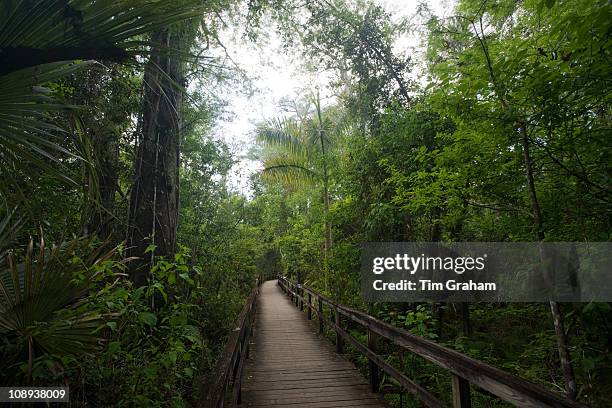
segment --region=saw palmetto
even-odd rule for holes
[[[8,339],[13,346],[13,352],[2,364],[4,370],[10,362],[19,363],[27,355],[27,376],[31,376],[33,360],[38,355],[45,353],[62,356],[68,355],[91,354],[100,346],[102,339],[96,332],[111,316],[88,310],[81,311],[78,306],[91,289],[92,280],[95,276],[95,265],[114,257],[116,250],[104,251],[102,246],[92,249],[89,240],[77,239],[58,245],[47,246],[43,240],[36,246],[31,238],[21,256],[11,251],[5,252],[0,269],[0,335]],[[86,259],[81,259],[75,255],[83,250],[88,254]]]

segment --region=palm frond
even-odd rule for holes
[[[258,129],[257,136],[258,141],[263,144],[266,149],[278,152],[282,152],[282,154],[289,154],[293,156],[307,158],[312,152],[305,139],[299,124],[294,120],[282,118],[276,119],[272,119]]]
[[[132,54],[150,51],[150,45],[135,38],[141,35],[168,26],[173,23],[201,15],[207,9],[207,5],[181,5],[163,0],[48,0],[14,1],[3,2],[0,11],[0,76],[30,66],[65,60],[92,59],[120,62],[125,62]]]
[[[105,251],[101,249],[91,250],[90,240],[78,239],[49,248],[42,239],[36,249],[31,238],[23,256],[19,257],[9,252],[6,256],[6,265],[0,268],[0,333],[26,339],[31,339],[34,345],[51,353],[62,354],[90,354],[101,344],[101,337],[94,332],[110,317],[94,312],[75,312],[66,315],[61,312],[75,307],[88,292],[92,277],[91,266],[114,255],[115,250]],[[89,256],[80,262],[74,262],[74,257],[81,249],[89,249]],[[85,277],[77,279],[77,274]]]
[[[14,219],[14,215],[16,211],[16,208],[14,208],[3,216],[0,220],[0,262],[4,255],[6,250],[9,246],[14,238],[19,229],[21,225],[21,218]]]
[[[28,68],[0,77],[0,145],[3,149],[0,153],[0,177],[6,172],[21,172],[32,177],[36,176],[35,171],[43,170],[47,174],[67,183],[74,184],[73,180],[61,165],[58,154],[80,160],[80,157],[63,146],[62,142],[67,134],[65,130],[50,121],[49,112],[65,111],[74,108],[61,102],[50,96],[50,90],[37,84],[50,82],[75,73],[91,65],[92,61],[75,63],[59,62]],[[0,195],[7,186],[5,183],[0,189]]]
[[[178,50],[170,50],[164,45],[145,41],[144,34],[202,14],[211,7],[209,3],[198,5],[154,0],[8,0],[0,2],[0,180],[0,196],[10,196],[16,200],[25,201],[27,194],[20,185],[23,180],[37,180],[42,173],[69,185],[77,184],[65,165],[68,161],[77,160],[87,164],[87,147],[78,144],[87,140],[52,122],[52,113],[74,108],[54,98],[50,89],[44,85],[75,73],[92,64],[91,59],[126,63],[132,56],[152,53],[177,54]],[[72,149],[64,144],[67,137],[78,149]],[[90,179],[87,185],[92,186],[95,181]]]
[[[264,168],[262,174],[263,179],[288,185],[299,187],[309,185],[315,185],[320,179],[320,175],[313,169],[311,164],[298,156],[283,155],[271,157],[264,162]]]

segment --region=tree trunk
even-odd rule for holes
[[[519,132],[521,136],[523,158],[525,169],[525,173],[529,195],[532,207],[532,215],[536,230],[536,235],[539,241],[543,241],[545,237],[543,227],[542,214],[536,192],[533,172],[532,161],[530,151],[530,147],[525,124],[523,123],[519,123]]]
[[[558,303],[551,300],[550,305],[555,331],[561,368],[563,373],[565,384],[566,394],[570,399],[575,400],[577,393],[575,377],[567,345],[568,341],[564,327],[563,318]],[[519,123],[519,132],[521,136],[526,179],[532,208],[532,215],[536,229],[536,233],[539,241],[543,241],[545,237],[541,209],[536,193],[530,149],[526,128],[524,123]],[[546,255],[542,249],[540,253],[542,265],[547,265]],[[546,282],[550,282],[549,277],[549,271],[543,270]]]
[[[329,181],[325,180],[324,187],[324,213],[325,221],[324,219],[325,237],[325,247],[324,245],[325,254],[327,255],[332,245],[331,225],[328,219],[329,213],[329,191],[328,182]]]
[[[472,333],[471,321],[470,316],[470,307],[469,309],[470,303],[468,302],[459,303],[459,309],[461,318],[462,328],[462,334],[465,336],[470,336]]]
[[[182,95],[184,90],[184,82],[181,63],[167,54],[152,56],[145,69],[144,84],[144,105],[140,126],[141,136],[136,162],[135,174],[131,191],[128,232],[128,255],[140,257],[140,262],[134,262],[131,271],[131,278],[137,286],[146,285],[150,265],[155,256],[172,256],[175,250],[178,219],[179,187],[179,161]],[[178,32],[164,28],[152,33],[152,40],[163,47],[179,50],[183,48],[183,40]],[[150,245],[152,250],[146,252]]]
[[[96,164],[95,168],[98,170],[98,184],[99,204],[95,206],[87,226],[87,233],[97,233],[100,239],[104,240],[111,237],[114,231],[114,223],[115,195],[117,191],[118,179],[119,146],[113,133],[101,129],[97,129],[91,132],[93,148]],[[115,240],[111,239],[111,243],[115,243]]]
[[[514,124],[518,126],[518,132],[521,140],[524,165],[528,191],[531,203],[533,220],[536,227],[536,234],[539,241],[543,241],[545,237],[542,214],[535,186],[529,140],[525,121],[518,120]],[[564,329],[562,316],[560,313],[558,305],[555,301],[550,301],[551,310],[556,334],[561,367],[563,372],[566,388],[566,394],[571,399],[576,399],[576,383],[567,346],[567,336]],[[479,31],[476,22],[472,22],[472,26],[476,34],[486,60],[488,73],[499,101],[505,111],[511,114],[507,100],[495,74],[483,26],[482,15],[479,20],[480,33]],[[541,250],[541,263],[544,264],[544,255]]]
[[[324,206],[324,221],[325,237],[324,252],[326,259],[332,244],[331,226],[328,219],[329,213],[329,176],[327,164],[328,152],[326,149],[325,138],[325,131],[323,125],[319,91],[317,89],[316,100],[316,107],[319,124],[319,138],[323,162],[323,184],[324,190],[323,194]]]
[[[571,362],[567,343],[568,339],[564,328],[563,317],[558,303],[554,301],[550,301],[550,306],[557,340],[558,352],[560,359],[560,363],[565,381],[566,385],[566,393],[569,399],[575,400],[577,395],[577,387],[572,365]]]

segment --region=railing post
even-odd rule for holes
[[[470,385],[468,381],[452,373],[452,382],[453,404],[453,408],[470,408],[471,406]]]
[[[317,296],[318,309],[319,325],[319,334],[322,334],[324,331],[323,309],[323,304],[319,296]]]
[[[372,392],[379,392],[379,385],[380,381],[379,376],[379,369],[376,363],[372,359],[368,359],[368,377],[370,385]],[[377,353],[377,335],[369,329],[368,330],[367,347],[375,353]]]
[[[312,299],[311,294],[312,293],[308,292],[308,303],[307,318],[308,320],[312,320]]]
[[[252,333],[252,322],[251,320],[252,306],[250,306],[249,311],[249,315],[247,321],[248,326],[248,330],[246,332],[245,341],[244,339],[245,347],[245,359],[249,359],[250,348],[249,346]]]
[[[336,325],[338,329],[336,331],[336,351],[339,355],[343,353],[343,342],[339,329],[341,325],[340,314],[339,310],[335,309],[335,316],[334,320]]]
[[[240,369],[242,364],[243,354],[243,344],[239,339],[238,352],[238,357],[236,362],[237,366],[233,368],[236,376],[233,380],[232,399],[232,405],[241,404],[241,373]]]
[[[300,310],[303,311],[304,309],[304,292],[303,287],[304,286],[300,285],[299,294],[300,292]]]

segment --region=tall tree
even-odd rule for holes
[[[132,265],[131,276],[136,285],[146,284],[148,273],[147,267],[156,256],[171,256],[175,252],[179,209],[179,176],[183,122],[183,104],[187,83],[185,71],[189,62],[194,60],[197,65],[203,61],[189,52],[198,39],[207,44],[213,41],[218,42],[215,23],[208,24],[207,16],[217,16],[221,11],[230,12],[233,1],[229,0],[202,1],[196,0],[186,0],[185,4],[200,7],[200,18],[162,27],[152,33],[151,41],[156,44],[156,50],[151,56],[145,68],[142,113],[139,122],[139,138],[130,198],[127,237],[130,254],[141,259]]]
[[[72,108],[45,86],[91,66],[94,60],[133,63],[135,54],[148,54],[147,43],[133,39],[165,25],[197,15],[199,10],[193,6],[179,6],[156,0],[138,0],[130,2],[118,2],[111,0],[93,1],[35,0],[31,1],[4,1],[0,6],[0,106],[0,177],[7,182],[0,185],[0,199],[11,194],[11,200],[27,201],[27,193],[20,189],[24,181],[39,178],[41,173],[52,176],[68,185],[76,186],[75,175],[67,170],[64,162],[79,159],[89,161],[79,150],[64,147],[89,139],[79,137],[78,132],[66,125],[52,120],[52,114]],[[79,60],[91,60],[85,63],[74,63]]]
[[[487,174],[498,173],[498,187],[485,184],[479,194],[487,199],[478,204],[467,203],[498,211],[518,211],[529,215],[524,224],[524,239],[538,240],[570,240],[593,239],[585,229],[574,235],[569,228],[561,234],[557,226],[559,218],[565,218],[570,225],[581,221],[556,210],[559,194],[558,186],[564,184],[565,197],[572,197],[591,209],[583,213],[591,219],[599,218],[597,207],[605,208],[611,197],[601,169],[610,167],[600,160],[610,151],[598,135],[607,130],[609,121],[596,112],[606,112],[605,94],[609,92],[607,81],[601,82],[610,72],[604,50],[609,42],[609,25],[605,22],[611,12],[606,2],[528,2],[519,4],[511,1],[465,1],[459,3],[456,16],[443,23],[434,18],[430,44],[433,79],[441,86],[431,99],[458,123],[460,130],[456,135],[482,145],[462,148],[471,160],[468,172],[489,167]],[[550,305],[557,341],[559,359],[567,393],[570,398],[576,398],[577,388],[569,353],[568,338],[559,304],[553,301]],[[570,183],[558,183],[554,180],[569,177]],[[588,148],[582,149],[577,143],[579,139]],[[483,181],[488,178],[483,174],[475,178]],[[589,10],[589,21],[585,20],[585,9]],[[504,199],[499,193],[505,183]],[[514,173],[514,177],[503,175],[510,170]],[[596,145],[601,153],[593,154]],[[518,207],[507,203],[520,202]]]
[[[306,53],[319,68],[336,70],[343,77],[340,81],[351,85],[345,90],[345,97],[351,110],[363,121],[370,126],[377,121],[380,111],[395,101],[407,107],[411,100],[411,82],[408,76],[411,65],[410,58],[396,53],[393,48],[395,36],[400,32],[400,28],[392,23],[390,17],[382,7],[371,2],[352,2],[332,0],[319,0],[307,3],[306,7],[309,12],[309,18],[299,27],[303,31],[302,40]]]
[[[173,254],[176,246],[176,233],[178,225],[180,143],[182,123],[181,106],[185,90],[184,65],[171,51],[184,51],[187,40],[184,36],[183,27],[163,27],[152,34],[152,40],[167,52],[152,56],[145,69],[144,84],[143,111],[139,126],[140,130],[140,137],[131,194],[128,222],[128,237],[129,253],[138,257],[146,257],[149,248],[150,258],[135,264],[132,271],[132,278],[136,285],[145,285],[148,274],[147,267],[155,256],[167,256]]]
[[[314,112],[302,122],[292,119],[272,121],[258,130],[259,140],[268,148],[265,152],[263,173],[265,178],[296,186],[302,186],[312,184],[322,188],[322,197],[324,205],[324,250],[326,255],[332,247],[331,225],[329,219],[330,197],[330,183],[331,179],[330,170],[333,156],[341,130],[341,124],[338,120],[334,121],[322,109],[318,90],[313,99]]]

